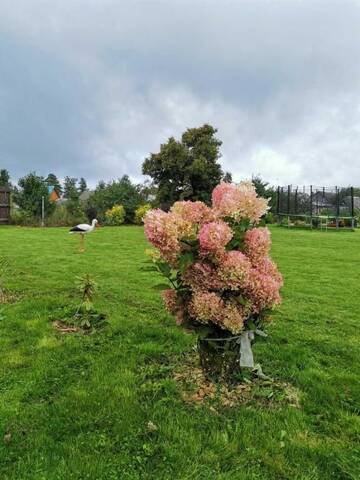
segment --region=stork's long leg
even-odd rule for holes
[[[81,233],[80,236],[80,253],[83,253],[84,251],[84,234]]]

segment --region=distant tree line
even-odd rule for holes
[[[221,181],[232,182],[232,174],[223,171],[220,163],[222,142],[216,136],[217,130],[208,123],[198,128],[187,129],[177,141],[173,136],[165,143],[161,145],[158,152],[149,154],[142,164],[142,173],[151,179],[137,185],[126,175],[118,179],[107,182],[100,180],[94,190],[89,192],[85,178],[78,178],[67,176],[61,182],[55,173],[50,173],[45,177],[39,175],[35,172],[31,172],[19,179],[17,185],[12,185],[9,172],[4,169],[0,170],[0,186],[8,185],[11,189],[13,202],[12,215],[14,223],[38,224],[41,216],[41,203],[44,196],[46,220],[48,225],[69,225],[97,217],[101,221],[111,218],[111,208],[120,206],[124,208],[113,210],[123,212],[122,218],[127,223],[139,222],[143,215],[150,206],[168,210],[176,200],[200,200],[209,204],[211,200],[211,191]],[[254,176],[253,181],[259,195],[270,198],[270,206],[276,206],[276,190],[258,176]],[[48,187],[52,186],[60,199],[57,203],[50,201]]]

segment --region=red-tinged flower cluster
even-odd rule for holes
[[[220,296],[214,292],[204,291],[194,291],[188,306],[188,310],[190,315],[198,321],[206,324],[210,322],[216,323],[220,316],[224,307],[224,303]]]
[[[271,244],[270,233],[267,228],[255,228],[247,231],[245,235],[245,251],[250,259],[252,264],[256,265],[264,258],[269,254]]]
[[[175,202],[171,208],[171,212],[180,216],[184,220],[194,224],[202,224],[206,222],[209,222],[215,219],[214,215],[211,209],[207,205],[200,201],[194,201],[196,202],[188,201],[179,201]]]
[[[166,308],[170,313],[175,314],[177,310],[177,295],[175,290],[173,289],[166,289],[161,292],[162,297],[164,304]]]
[[[247,322],[251,320],[256,322],[267,311],[281,302],[280,291],[282,284],[282,277],[273,261],[269,258],[270,242],[270,231],[266,228],[257,228],[256,224],[267,209],[267,201],[258,197],[252,184],[247,181],[237,185],[222,183],[213,190],[211,208],[200,202],[183,201],[175,203],[168,213],[158,210],[149,211],[145,218],[145,233],[149,241],[159,250],[160,260],[155,257],[154,262],[166,262],[171,268],[164,273],[170,277],[175,288],[163,291],[162,295],[167,310],[176,317],[176,323],[194,328],[202,323],[237,334],[247,327]]]
[[[237,250],[226,252],[218,266],[219,277],[223,282],[226,288],[233,290],[239,290],[244,289],[247,285],[249,278],[251,268],[251,264],[249,260],[244,253]]]
[[[219,291],[223,290],[226,287],[220,276],[217,268],[208,262],[200,261],[196,261],[190,265],[182,275],[182,280],[184,284],[190,287],[194,291],[198,290]]]
[[[257,196],[253,183],[244,181],[237,185],[222,182],[212,191],[212,205],[218,217],[230,217],[237,221],[244,219],[248,219],[256,224],[268,209],[268,200]]]
[[[200,248],[200,253],[205,256],[209,255],[220,259],[222,255],[224,255],[226,246],[233,237],[233,233],[231,229],[228,224],[221,220],[219,220],[209,223],[205,223],[201,228],[198,236]]]

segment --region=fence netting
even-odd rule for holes
[[[307,216],[320,216],[335,217],[352,218],[360,209],[360,189],[355,189],[352,187],[341,188],[343,187],[295,186],[278,186],[277,211],[278,215]]]

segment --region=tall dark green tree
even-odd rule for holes
[[[64,195],[63,193],[64,198],[69,199],[75,200],[79,198],[79,192],[77,186],[77,178],[66,176],[64,180]]]
[[[269,198],[269,206],[271,210],[275,210],[276,204],[276,195],[277,197],[276,189],[271,186],[270,187],[268,182],[262,180],[261,176],[260,175],[256,175],[252,177],[252,182],[255,187],[256,191],[257,194],[261,197],[265,198]]]
[[[53,212],[55,205],[49,201],[48,188],[45,179],[34,172],[33,171],[19,180],[18,185],[14,190],[14,200],[21,210],[31,217],[41,218],[42,206],[42,197],[44,197],[45,214],[49,215]]]
[[[202,127],[189,129],[184,132],[180,142],[170,137],[167,143],[160,146],[160,152],[151,154],[144,162],[142,168],[143,174],[151,176],[157,189],[157,203],[161,208],[168,209],[174,201],[185,199],[200,200],[210,203],[211,193],[214,187],[223,179],[224,175],[219,160],[221,156],[220,151],[221,142],[216,136],[217,130],[209,124],[204,124]]]
[[[1,169],[0,172],[0,186],[5,187],[5,186],[9,186],[11,185],[10,180],[10,175],[7,169]]]
[[[85,179],[86,178],[81,177],[79,183],[79,190],[80,194],[87,190],[87,183]]]
[[[59,196],[62,194],[62,187],[60,182],[57,177],[54,173],[49,173],[45,180],[45,181],[48,186],[53,186]]]
[[[80,192],[77,186],[77,178],[66,176],[64,180],[64,192],[63,196],[67,199],[65,206],[67,210],[71,215],[75,217],[79,217],[84,214],[82,206],[80,200]]]

